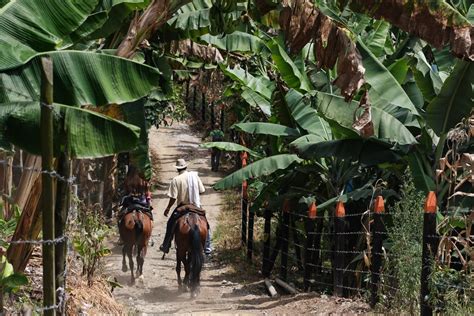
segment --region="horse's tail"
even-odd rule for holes
[[[199,285],[200,274],[203,265],[204,259],[201,242],[200,235],[200,231],[199,227],[196,223],[191,229],[190,235],[191,241],[191,269],[190,273],[191,273],[190,277],[191,281],[191,284]]]
[[[137,239],[143,232],[144,226],[142,220],[139,215],[138,216],[134,218],[135,223],[134,230],[135,228],[135,232]]]

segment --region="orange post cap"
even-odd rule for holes
[[[313,201],[310,205],[308,209],[308,217],[311,219],[315,219],[317,216],[317,207],[315,202]]]
[[[427,196],[424,207],[425,212],[428,213],[435,213],[437,208],[437,199],[436,195],[434,191],[430,191]]]
[[[340,202],[337,202],[335,215],[337,216],[335,217],[344,217],[345,215],[345,210],[344,203],[342,201],[338,201]]]
[[[384,200],[382,196],[377,196],[374,203],[373,208],[374,212],[379,214],[384,212],[385,210],[384,204]]]

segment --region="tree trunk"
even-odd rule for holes
[[[2,171],[3,176],[1,179],[3,183],[3,190],[2,195],[4,203],[3,208],[4,206],[3,213],[4,211],[3,218],[8,221],[11,217],[11,204],[12,184],[12,180],[13,172],[12,174],[13,167],[12,169],[13,161],[13,156],[7,155],[5,158],[5,162],[2,166],[3,172]]]
[[[41,208],[39,204],[41,193],[41,188],[42,184],[41,177],[37,176],[36,175],[34,183],[28,193],[19,222],[18,223],[14,234],[12,240],[33,240],[37,238],[41,230],[42,225],[41,216]],[[8,248],[7,255],[8,261],[13,265],[15,272],[23,272],[28,262],[30,256],[33,250],[33,246],[30,244],[13,244]]]
[[[40,175],[36,170],[41,170],[41,157],[29,154],[26,157],[24,167],[17,190],[16,191],[14,199],[14,202],[22,211],[25,207],[26,203],[28,199],[31,195],[31,191],[37,179]],[[22,224],[20,222],[18,225]]]

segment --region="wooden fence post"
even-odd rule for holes
[[[308,211],[305,228],[306,228],[306,237],[304,263],[305,261],[304,270],[304,290],[307,291],[310,289],[310,281],[312,274],[313,269],[312,262],[313,257],[315,252],[313,246],[314,242],[314,238],[315,220],[317,216],[317,210],[316,203],[312,202],[308,209]]]
[[[334,220],[335,242],[333,257],[334,266],[333,267],[333,272],[334,290],[333,294],[336,296],[343,296],[343,284],[344,276],[343,271],[345,267],[345,256],[344,235],[343,235],[345,228],[345,210],[343,202],[339,201],[337,204],[336,209]],[[340,251],[343,254],[339,254]]]
[[[196,101],[197,91],[196,91],[197,89],[195,84],[193,87],[193,95],[192,104],[192,108],[191,108],[194,113],[196,106]]]
[[[429,290],[429,279],[433,262],[438,246],[438,238],[436,230],[436,219],[437,199],[434,191],[430,191],[426,199],[424,207],[423,241],[422,260],[421,282],[420,293],[420,302],[421,306],[420,313],[423,316],[433,315],[433,311],[428,301],[430,293]]]
[[[53,172],[53,108],[53,65],[50,57],[41,57],[41,63],[42,67],[41,74],[41,123],[40,127],[42,163],[42,170],[49,172]],[[42,173],[42,199],[43,217],[42,221],[43,231],[43,240],[51,240],[55,239],[54,211],[55,206],[54,201],[54,183],[51,175],[47,173]],[[43,243],[43,307],[50,307],[56,305],[55,292],[56,288],[55,283],[55,247],[54,243]],[[44,312],[45,315],[56,315],[55,309],[48,308]]]
[[[246,246],[247,240],[247,222],[248,202],[248,198],[247,185],[248,187],[247,181],[243,181],[242,186],[241,208],[242,223],[241,228],[241,241],[243,246]],[[241,155],[241,159],[242,167],[245,167],[247,164],[247,154],[248,153],[244,152]]]
[[[262,268],[262,272],[263,276],[268,277],[270,273],[269,265],[270,261],[270,256],[271,234],[271,218],[272,212],[269,208],[265,208],[264,215],[264,240],[263,251]]]
[[[201,118],[203,122],[206,122],[206,99],[204,91],[203,93],[202,91],[201,108]]]
[[[253,238],[254,224],[255,214],[251,207],[249,207],[248,214],[248,224],[247,243],[247,257],[248,261],[252,261],[253,251]]]
[[[215,115],[215,108],[214,110],[215,105],[214,102],[211,102],[210,107],[210,116],[212,129],[214,129],[214,126],[216,122]]]
[[[221,109],[220,116],[221,122],[220,120],[221,130],[224,131],[225,129],[225,112],[224,105],[221,105]]]
[[[189,92],[190,84],[190,80],[189,77],[186,81],[186,86],[185,99],[185,103],[187,109],[189,106]]]
[[[282,222],[281,237],[282,241],[281,252],[281,258],[280,276],[283,281],[287,281],[288,261],[289,239],[290,212],[290,205],[289,200],[285,199],[282,209]]]
[[[372,247],[371,282],[371,306],[373,307],[377,304],[378,300],[378,289],[380,277],[380,271],[382,263],[382,248],[384,225],[382,219],[382,215],[385,210],[383,196],[377,196],[374,203],[373,208],[374,213],[373,216],[374,220],[373,231]]]

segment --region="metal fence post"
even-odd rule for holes
[[[377,196],[374,203],[373,208],[374,213],[373,216],[374,221],[373,230],[372,253],[371,276],[371,306],[373,307],[377,304],[378,300],[378,289],[380,277],[380,271],[382,263],[382,249],[383,235],[384,227],[382,219],[382,215],[385,209],[384,205],[384,201],[382,196]]]
[[[438,238],[436,230],[436,219],[437,199],[434,191],[430,191],[426,199],[424,207],[423,241],[422,260],[421,282],[420,293],[420,302],[421,306],[420,313],[423,316],[433,315],[433,311],[428,301],[430,292],[429,291],[429,279],[433,262],[438,246]]]
[[[337,204],[335,213],[334,222],[335,240],[335,244],[333,258],[334,265],[333,270],[334,292],[332,293],[336,296],[343,296],[343,287],[344,273],[343,275],[345,260],[345,254],[344,253],[345,249],[344,242],[345,242],[343,233],[345,228],[345,210],[343,202],[339,201]],[[339,255],[339,253],[343,253],[344,255]]]

